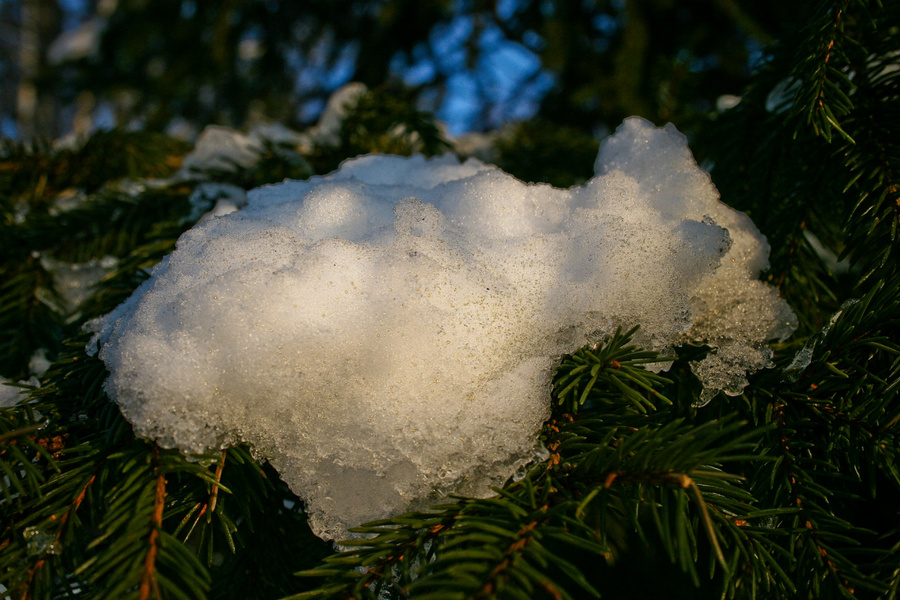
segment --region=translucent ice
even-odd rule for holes
[[[91,326],[110,375],[106,388],[139,434],[195,454],[243,439],[265,453],[294,491],[306,501],[312,527],[321,537],[341,538],[352,525],[430,503],[449,493],[486,495],[535,455],[536,433],[549,412],[549,377],[560,355],[596,341],[619,325],[641,324],[639,344],[663,351],[686,340],[703,341],[719,350],[697,368],[708,390],[740,391],[746,371],[767,364],[766,341],[790,333],[792,314],[774,290],[755,279],[768,260],[765,240],[747,217],[721,204],[708,175],[696,166],[680,133],[631,118],[601,148],[594,178],[586,186],[567,190],[525,183],[475,160],[370,155],[346,162],[332,175],[252,190],[246,208],[196,225],[126,303]]]

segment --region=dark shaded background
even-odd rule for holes
[[[332,90],[349,81],[360,81],[371,87],[409,87],[421,108],[435,112],[455,133],[493,129],[508,121],[534,117],[602,136],[628,115],[638,114],[658,123],[669,121],[690,132],[701,117],[742,91],[754,66],[765,60],[769,43],[796,29],[800,3],[757,0],[305,0],[0,0],[0,133],[8,137],[54,137],[117,125],[174,133],[189,138],[210,122],[238,127],[269,119],[297,128],[314,121]]]

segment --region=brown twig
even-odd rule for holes
[[[216,507],[219,485],[218,485],[221,481],[222,474],[227,454],[227,449],[222,452],[221,458],[216,467],[215,474],[215,483],[212,488],[209,506],[209,511],[211,515],[214,512]]]
[[[513,564],[516,555],[520,553],[528,544],[531,540],[531,532],[540,524],[540,520],[535,520],[520,528],[516,534],[516,540],[510,544],[504,553],[504,558],[492,570],[487,581],[484,586],[474,598],[490,597],[495,590],[494,580]],[[546,511],[548,507],[545,506],[538,510],[542,512]]]
[[[156,598],[161,598],[156,575],[156,559],[158,551],[158,539],[162,524],[164,504],[166,495],[165,488],[166,481],[163,474],[157,473],[156,485],[154,497],[154,510],[151,530],[148,541],[149,548],[144,562],[144,566],[139,587],[139,600],[149,600],[152,590]],[[154,447],[154,456],[158,466],[159,460],[159,448]]]

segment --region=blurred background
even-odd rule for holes
[[[596,136],[605,135],[627,115],[641,115],[657,123],[672,122],[688,133],[710,112],[725,110],[738,101],[754,67],[764,62],[773,42],[797,25],[798,2],[763,0],[302,0],[0,0],[0,136],[21,139],[36,137],[50,139],[118,126],[164,132],[190,140],[208,123],[243,128],[271,120],[299,129],[317,120],[331,92],[351,80],[405,96],[443,121],[452,135],[495,129],[508,122],[534,118]]]

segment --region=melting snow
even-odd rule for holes
[[[536,455],[536,434],[548,415],[550,375],[561,354],[598,341],[618,325],[641,324],[639,343],[664,352],[687,340],[709,343],[718,351],[696,366],[708,400],[718,390],[739,393],[747,372],[768,365],[767,341],[790,334],[794,315],[773,289],[756,279],[767,263],[768,245],[748,217],[723,205],[707,174],[697,167],[682,136],[671,125],[659,130],[641,119],[629,119],[603,144],[596,165],[597,176],[582,187],[566,190],[527,184],[476,160],[371,155],[347,161],[332,175],[264,187],[250,192],[247,207],[197,224],[126,303],[89,326],[96,334],[92,343],[111,372],[106,388],[140,435],[189,453],[209,451],[243,439],[265,454],[307,506],[313,531],[325,538],[342,538],[354,524],[429,505],[449,493],[485,496]]]

